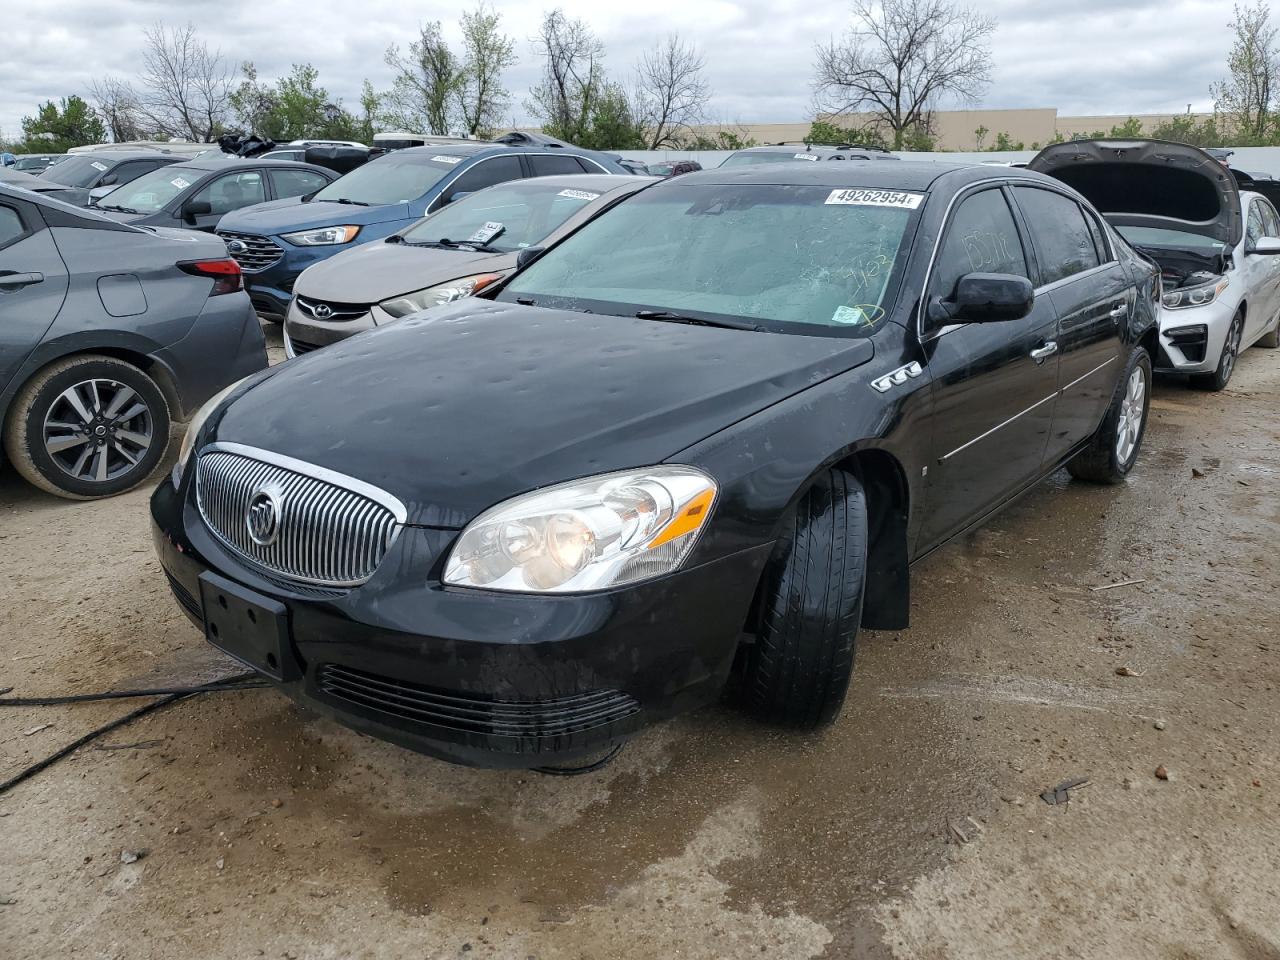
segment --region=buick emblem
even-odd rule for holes
[[[269,546],[275,542],[280,532],[281,516],[280,489],[274,484],[257,489],[250,498],[245,510],[246,529],[251,540],[256,544],[264,547]]]
[[[248,251],[248,245],[243,240],[231,240],[226,243],[227,251],[233,255],[242,254]]]
[[[312,311],[315,318],[322,320],[328,319],[332,316],[333,312],[332,308],[326,304],[321,303],[314,305]]]

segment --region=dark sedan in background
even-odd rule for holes
[[[182,161],[182,156],[160,153],[155,151],[108,149],[72,155],[49,167],[40,174],[41,179],[62,187],[56,198],[79,206],[87,206],[93,198],[93,190],[122,185],[156,169]]]
[[[688,174],[635,193],[490,290],[296,359],[244,383],[192,421],[185,455],[152,498],[156,548],[179,603],[210,641],[277,682],[285,692],[356,728],[438,757],[485,765],[585,764],[645,724],[717,699],[736,668],[745,704],[761,718],[808,729],[833,720],[846,696],[858,627],[898,629],[908,625],[910,564],[987,517],[1064,463],[1078,478],[1120,483],[1136,463],[1145,424],[1160,277],[1070,188],[1035,173],[936,163],[865,162],[756,166]]]
[[[410,314],[469,295],[515,270],[522,252],[527,260],[638,190],[657,181],[650,177],[611,177],[583,174],[534,178],[497,185],[458,200],[381,243],[368,244],[312,266],[298,279],[285,326],[284,339],[287,356],[303,353]]]
[[[92,205],[114,219],[136,225],[154,225],[213,231],[226,214],[272,200],[293,198],[314,193],[338,178],[338,174],[323,167],[285,161],[235,158],[225,154],[212,154],[155,170],[111,191]]]
[[[26,191],[0,186],[0,424],[7,461],[26,479],[43,490],[76,500],[116,494],[142,483],[162,460],[168,445],[171,419],[184,419],[218,390],[267,365],[263,334],[241,285],[239,269],[219,240],[187,231],[136,228]]]

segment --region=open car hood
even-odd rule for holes
[[[1088,140],[1049,145],[1032,159],[1027,168],[1061,180],[1087,198],[1114,225],[1174,229],[1207,236],[1234,248],[1243,235],[1242,209],[1237,183],[1227,168],[1198,147],[1158,140]]]

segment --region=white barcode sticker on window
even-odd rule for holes
[[[170,181],[172,185],[180,189],[184,189],[190,186],[190,182],[180,177],[175,177]]]
[[[597,199],[600,194],[587,191],[571,189],[566,189],[559,192],[558,196],[589,201]]]
[[[794,153],[794,159],[816,162],[819,158],[815,155],[811,153]]]
[[[434,162],[442,162],[450,165],[460,163],[463,158],[459,157],[440,155],[429,158]]]
[[[109,168],[104,164],[98,161],[91,161],[91,166],[100,171],[105,171]]]
[[[924,194],[901,191],[891,191],[861,188],[833,190],[827,198],[824,204],[862,205],[871,206],[896,207],[908,209],[915,209],[919,207],[924,198]]]

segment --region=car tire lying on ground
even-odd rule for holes
[[[1101,484],[1117,484],[1124,480],[1136,461],[1145,432],[1149,408],[1152,378],[1151,358],[1144,348],[1136,347],[1130,356],[1103,421],[1085,449],[1067,463],[1067,469],[1073,478]]]
[[[70,499],[93,499],[121,493],[142,483],[161,461],[167,449],[171,418],[165,397],[152,378],[132,364],[107,356],[83,355],[60,360],[39,371],[19,392],[9,410],[3,438],[8,458],[23,477],[41,490]]]
[[[1238,312],[1233,319],[1224,344],[1216,370],[1208,374],[1195,374],[1190,377],[1190,384],[1196,388],[1215,392],[1225,389],[1231,378],[1238,356],[1243,333],[1244,319],[1244,312]]]
[[[812,729],[833,721],[841,708],[852,673],[856,638],[861,616],[867,552],[867,518],[865,493],[855,476],[832,469],[805,493],[796,508],[793,526],[773,554],[762,583],[760,623],[755,641],[746,651],[743,690],[746,708],[760,719],[797,728]]]

